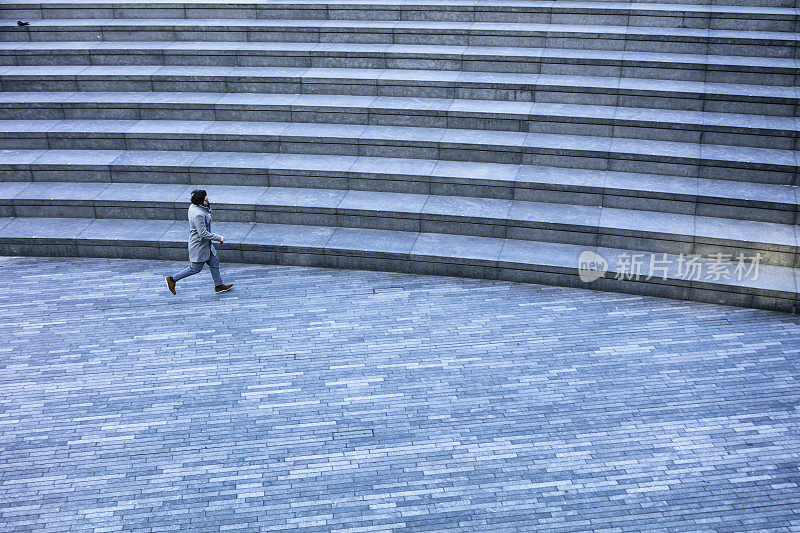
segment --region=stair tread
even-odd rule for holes
[[[798,166],[797,155],[800,151],[750,147],[598,136],[588,136],[463,129],[397,126],[286,122],[191,121],[171,120],[0,120],[0,133],[62,134],[69,133],[100,133],[126,135],[147,134],[232,135],[297,139],[322,138],[413,143],[415,145],[438,144],[456,144],[492,147],[499,146],[514,149],[528,148],[570,150],[633,155],[670,157],[682,159],[710,159],[731,162],[743,162],[769,165]]]
[[[621,254],[632,254],[630,250],[602,247],[458,235],[339,227],[227,222],[214,222],[214,230],[227,236],[226,243],[217,247],[245,245],[284,249],[290,251],[325,253],[356,253],[371,252],[409,260],[447,262],[462,262],[508,268],[524,269],[537,267],[576,274],[580,253],[590,250],[608,260],[610,274],[627,272],[619,266]],[[128,246],[139,243],[149,246],[181,245],[187,241],[187,221],[161,220],[0,217],[0,241],[20,240],[89,243]],[[671,265],[664,274],[664,281],[660,272],[653,282],[662,284],[667,283],[690,284],[695,287],[737,292],[774,293],[797,298],[800,269],[762,264],[756,277],[686,280],[677,270],[679,255],[652,253],[656,261],[668,261]],[[735,260],[702,258],[700,262],[705,264],[714,263],[728,268],[728,272],[734,272]],[[644,253],[640,260],[648,261],[652,254]]]
[[[556,4],[549,0],[513,0],[509,1],[495,0],[489,3],[479,3],[474,0],[423,1],[417,0],[392,1],[390,9],[443,7],[450,8],[463,7],[482,10],[492,10],[506,8],[587,9],[591,10],[618,9],[635,9],[647,11],[718,13],[750,13],[795,14],[799,10],[791,8],[764,7],[754,6],[689,4],[661,2],[560,1]],[[345,7],[372,6],[386,7],[386,4],[370,0],[338,0],[334,2],[324,2],[317,0],[272,0],[270,5],[289,5],[293,7],[300,5],[316,6],[321,5]],[[194,1],[176,0],[157,0],[148,4],[171,5],[196,5],[228,7],[256,6],[260,8],[267,8],[272,6],[249,2]],[[69,3],[72,7],[114,5],[131,5],[131,0],[81,0]],[[35,5],[48,6],[65,4],[64,0],[13,0],[12,5]]]
[[[211,106],[218,107],[231,106],[294,110],[338,110],[365,113],[377,110],[435,112],[439,114],[455,114],[480,113],[501,117],[546,117],[599,119],[618,122],[623,120],[664,124],[719,126],[733,128],[754,128],[770,130],[800,131],[800,117],[790,117],[631,107],[556,103],[401,97],[341,95],[246,93],[106,92],[0,92],[0,104],[66,104],[89,103],[114,107],[135,104],[166,104]]]
[[[117,39],[113,41],[0,42],[0,59],[7,63],[69,63],[86,53],[89,65],[0,66],[1,88],[144,89],[140,92],[0,92],[3,117],[16,107],[53,116],[94,116],[106,109],[120,117],[171,118],[215,117],[206,110],[219,108],[222,120],[20,120],[0,120],[0,134],[8,146],[275,150],[271,153],[126,150],[0,150],[0,202],[4,213],[55,218],[0,217],[0,242],[5,253],[63,253],[124,255],[123,247],[156,248],[155,258],[183,258],[188,230],[184,212],[191,189],[206,188],[215,207],[215,231],[225,234],[232,254],[280,251],[299,257],[335,257],[334,266],[361,265],[354,258],[397,260],[395,265],[454,264],[483,268],[536,272],[520,278],[576,285],[579,257],[588,250],[609,259],[625,254],[672,259],[667,278],[650,280],[678,297],[722,300],[788,308],[800,303],[800,224],[800,194],[795,186],[671,175],[671,173],[796,184],[800,160],[797,72],[797,7],[715,5],[726,0],[637,2],[524,0],[399,0],[387,6],[372,0],[272,0],[267,4],[205,0],[107,1],[21,0],[0,7],[8,39]],[[677,255],[659,252],[763,252],[767,258],[759,279],[683,279],[675,267]],[[625,169],[629,172],[465,161],[461,158]],[[362,42],[192,42],[177,39],[267,39]],[[220,64],[321,64],[325,67],[194,66],[190,62]],[[521,129],[537,120],[572,125],[531,127],[534,132],[500,130],[517,120]],[[625,291],[608,275],[624,272],[610,261],[609,274],[594,287]],[[69,8],[112,6],[93,15],[153,18],[95,18]],[[309,94],[331,92],[440,96],[435,98]],[[262,89],[304,94],[256,94],[221,92]],[[322,226],[221,221],[217,219],[326,224]],[[788,0],[728,0],[754,4],[788,4]],[[349,66],[423,66],[419,69],[345,68]],[[531,70],[610,75],[525,74]],[[16,27],[17,7],[31,26]],[[148,88],[180,88],[180,92],[147,92]],[[65,215],[132,218],[57,218]],[[457,44],[391,44],[398,41]],[[673,138],[666,129],[688,130]],[[434,69],[439,66],[490,71]],[[142,107],[141,114],[120,107]],[[362,153],[402,157],[366,157]],[[655,106],[710,110],[662,109]]]
[[[157,203],[186,203],[193,189],[206,187],[214,205],[242,207],[268,206],[282,208],[298,207],[327,212],[360,212],[370,216],[384,215],[417,218],[424,216],[444,217],[449,220],[462,219],[472,222],[508,221],[592,229],[603,231],[634,231],[650,235],[669,235],[680,240],[699,238],[754,243],[785,247],[796,247],[800,226],[786,224],[695,215],[594,206],[561,204],[533,201],[356,190],[224,185],[62,182],[0,182],[0,202],[48,200],[126,203],[135,202],[141,205]]]
[[[359,53],[374,56],[410,55],[417,56],[431,55],[452,58],[502,58],[578,58],[625,62],[673,63],[725,66],[767,67],[790,69],[797,69],[800,65],[800,60],[792,58],[781,58],[657,52],[529,47],[491,46],[460,46],[411,44],[315,43],[292,42],[188,41],[36,41],[32,42],[0,42],[0,50],[17,51],[45,50],[50,51],[73,50],[82,52],[109,51],[131,53],[138,51],[159,51],[163,53],[172,53],[206,51],[225,52],[290,52],[294,54]]]
[[[109,78],[135,76],[184,76],[193,78],[216,77],[228,78],[257,77],[273,80],[301,81],[320,80],[335,84],[347,80],[368,81],[376,83],[389,81],[443,84],[450,86],[473,83],[477,84],[523,86],[546,90],[550,87],[558,87],[640,91],[651,93],[696,93],[703,95],[778,98],[796,100],[800,97],[800,88],[777,86],[631,78],[545,74],[397,69],[362,69],[307,67],[231,67],[197,66],[0,66],[0,75],[5,76],[75,77],[102,76]]]
[[[331,29],[336,28],[382,30],[413,30],[418,29],[444,31],[483,31],[501,34],[505,32],[556,33],[572,34],[591,33],[625,35],[654,35],[680,37],[777,40],[797,41],[800,37],[792,32],[757,31],[753,30],[728,30],[662,27],[649,27],[579,24],[492,22],[410,21],[370,20],[264,19],[164,19],[160,18],[136,19],[113,18],[115,19],[36,19],[30,21],[30,28],[65,27],[85,28],[102,27],[132,28],[178,27],[189,28],[196,27],[245,28],[249,27],[290,29],[301,28]],[[0,27],[16,24],[15,20],[0,20]]]
[[[779,204],[792,209],[800,204],[800,194],[797,187],[782,185],[604,170],[596,170],[509,164],[358,156],[232,152],[137,151],[110,150],[0,150],[0,165],[62,166],[67,167],[98,166],[143,166],[147,168],[232,168],[279,171],[321,171],[339,173],[366,173],[384,176],[407,176],[415,178],[449,178],[462,182],[474,182],[485,184],[501,182],[520,187],[539,184],[599,192],[629,192],[633,194],[648,192],[679,197],[749,201]]]

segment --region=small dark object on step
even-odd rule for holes
[[[27,26],[31,23],[19,20],[17,21],[17,25],[21,27],[23,26]]]

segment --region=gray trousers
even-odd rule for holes
[[[175,282],[186,277],[199,273],[202,269],[204,264],[208,263],[215,285],[215,286],[223,284],[219,270],[219,259],[213,246],[211,248],[211,254],[209,258],[205,263],[201,262],[190,262],[190,265],[180,272],[172,277]]]

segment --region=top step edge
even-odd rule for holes
[[[793,0],[762,0],[763,5],[753,5],[752,1],[740,3],[735,0],[728,0],[722,5],[710,0],[701,3],[696,0],[647,0],[636,2],[618,2],[603,0],[556,1],[552,0],[497,0],[488,2],[473,0],[399,0],[389,5],[373,0],[337,0],[333,2],[314,0],[297,1],[277,0],[268,3],[258,2],[229,2],[214,0],[155,0],[151,2],[141,2],[126,0],[114,0],[67,2],[60,0],[15,0],[1,5],[0,9],[21,9],[34,7],[41,9],[141,8],[161,9],[165,6],[180,8],[251,9],[267,10],[272,9],[356,9],[368,6],[373,9],[392,11],[417,8],[460,9],[468,8],[472,11],[492,11],[500,9],[524,10],[529,9],[618,9],[652,11],[689,11],[723,13],[729,12],[774,14],[796,16],[799,10]]]
[[[699,39],[705,41],[716,39],[773,43],[800,43],[800,33],[793,31],[744,30],[697,28],[665,26],[636,26],[621,24],[571,24],[560,22],[494,22],[418,20],[304,19],[230,18],[107,18],[76,17],[72,18],[32,19],[29,26],[18,28],[15,19],[0,19],[0,28],[6,27],[5,31],[26,36],[26,40],[30,40],[31,29],[37,32],[71,32],[120,31],[125,32],[180,31],[249,32],[253,31],[284,32],[364,32],[389,34],[393,32],[414,34],[436,31],[440,35],[487,35],[521,37],[542,36],[563,37],[607,35],[617,39],[629,39],[673,38],[690,42]]]
[[[220,229],[224,223],[234,250],[245,248],[254,251],[265,249],[314,255],[329,254],[327,258],[352,250],[360,255],[378,253],[377,257],[439,263],[462,264],[504,269],[517,281],[524,280],[547,284],[577,283],[564,277],[555,283],[552,274],[575,277],[584,276],[581,287],[617,292],[639,293],[647,285],[647,295],[660,285],[677,285],[678,293],[662,290],[655,295],[749,307],[762,307],[787,311],[795,309],[797,303],[800,268],[759,263],[757,270],[749,270],[756,257],[698,256],[691,260],[699,267],[690,274],[678,268],[691,256],[606,247],[447,234],[393,230],[244,222],[218,222]],[[37,246],[49,244],[72,245],[59,250],[60,254],[83,256],[84,251],[74,245],[100,245],[85,255],[93,257],[99,252],[108,253],[118,247],[144,244],[164,250],[185,242],[184,233],[185,222],[152,218],[144,222],[136,219],[9,217],[0,220],[3,241],[31,244]],[[656,274],[651,265],[650,276],[646,274],[648,256],[660,265]],[[603,262],[602,271],[583,264],[586,260]],[[174,260],[175,256],[167,251],[148,257]],[[643,261],[642,273],[631,268],[632,261]],[[720,276],[707,275],[712,264],[716,272],[726,272]],[[314,265],[332,266],[317,260]],[[446,274],[471,277],[475,274]],[[737,266],[748,269],[738,274]],[[524,274],[525,270],[533,271],[532,277]],[[621,288],[620,283],[629,285],[628,289]],[[127,254],[121,257],[141,257]]]

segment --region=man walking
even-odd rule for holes
[[[167,276],[166,281],[168,288],[172,293],[176,295],[175,286],[177,281],[194,274],[198,273],[202,270],[204,263],[208,263],[215,285],[215,292],[220,293],[230,290],[233,284],[223,284],[219,271],[219,259],[211,241],[225,242],[225,237],[211,232],[211,207],[205,190],[197,189],[192,191],[191,202],[188,211],[190,230],[188,245],[190,265],[174,276]]]

